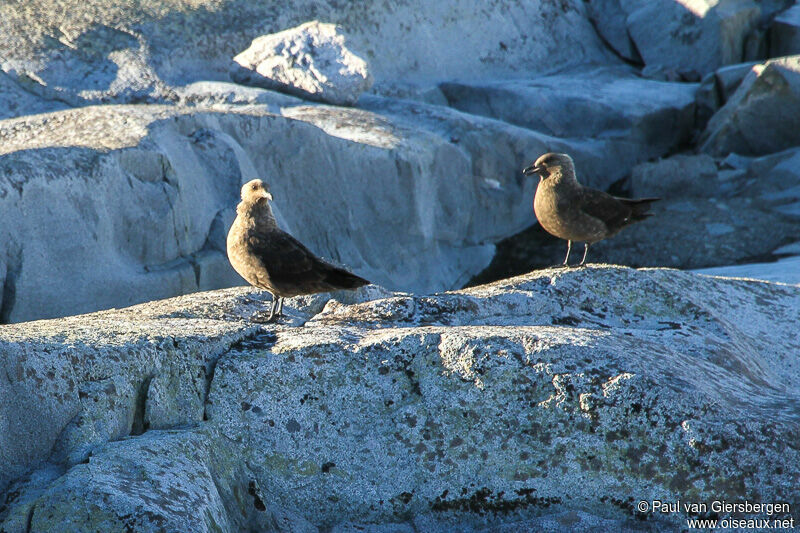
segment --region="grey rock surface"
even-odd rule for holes
[[[611,239],[598,243],[592,247],[592,257],[599,261],[636,266],[668,266],[691,269],[773,261],[782,257],[777,249],[795,241],[800,233],[800,162],[797,148],[757,158],[730,154],[721,160],[702,154],[678,154],[664,159],[635,166],[629,179],[624,182],[630,187],[619,193],[625,196],[660,196],[661,200],[653,206],[653,217],[632,226]],[[561,263],[564,257],[563,242],[551,237],[536,225],[498,243],[496,254],[488,268],[469,282],[479,283]],[[793,279],[790,263],[784,263],[770,270],[785,268],[785,278],[773,271],[770,279]]]
[[[645,63],[675,68],[680,71],[695,71],[701,75],[714,70],[720,66],[743,61],[744,40],[755,27],[760,17],[760,9],[755,2],[747,0],[693,0],[685,2],[677,2],[670,0],[637,0],[620,2],[628,8],[628,30]]]
[[[533,184],[518,173],[531,153],[546,150],[552,139],[531,131],[441,107],[373,97],[370,110],[308,105],[293,98],[259,89],[234,90],[229,84],[194,85],[182,98],[196,103],[188,106],[97,106],[0,122],[0,207],[0,279],[4,279],[1,321],[12,322],[72,314],[244,283],[227,264],[223,246],[241,183],[257,176],[267,180],[278,199],[275,210],[279,224],[320,256],[347,266],[362,276],[395,289],[426,291],[459,287],[491,261],[494,241],[518,232],[533,221],[528,203],[516,200],[533,192]],[[576,160],[595,163],[597,178],[619,177],[607,160],[605,142],[586,140],[565,140],[557,144],[576,153]]]
[[[775,17],[769,30],[770,53],[770,57],[776,57],[800,54],[800,4],[796,4]]]
[[[724,156],[731,152],[747,155],[763,155],[780,151],[800,144],[800,131],[788,117],[800,116],[800,54],[771,60],[754,67],[748,73],[724,105],[711,119],[699,140],[701,150],[713,155]]]
[[[793,256],[782,258],[772,262],[724,266],[696,270],[696,272],[703,274],[735,278],[754,279],[800,286],[800,251],[795,248],[792,252]],[[776,249],[772,254],[777,254],[789,246]]]
[[[677,155],[660,161],[642,163],[633,168],[631,179],[631,194],[635,197],[651,196],[662,197],[690,196],[707,197],[710,190],[716,190],[718,170],[715,160],[706,154],[698,155]]]
[[[354,50],[362,51],[377,82],[429,83],[458,76],[476,79],[525,75],[529,72],[552,69],[554,65],[578,65],[586,62],[613,63],[590,24],[582,0],[529,2],[461,0],[434,7],[423,0],[414,0],[393,6],[306,0],[287,5],[275,0],[254,3],[247,0],[176,0],[168,3],[146,0],[135,4],[71,0],[32,0],[0,5],[0,69],[19,79],[28,79],[50,98],[63,98],[73,103],[102,101],[129,102],[173,97],[172,89],[198,81],[227,81],[232,59],[259,36],[276,33],[316,19],[339,26]],[[534,32],[531,28],[547,26],[548,32]]]
[[[274,326],[249,323],[269,302],[243,288],[204,293],[66,319],[7,325],[0,328],[0,411],[3,424],[0,469],[0,528],[10,531],[32,530],[235,531],[246,529],[277,531],[355,530],[520,531],[575,526],[637,531],[673,531],[685,524],[686,513],[659,516],[634,510],[637,500],[663,499],[784,501],[797,508],[798,451],[791,445],[800,435],[800,367],[796,326],[800,316],[800,289],[787,285],[709,277],[669,270],[592,266],[583,269],[547,270],[468,290],[424,296],[360,293],[354,304],[332,300],[317,314],[304,299],[288,300],[290,320]],[[94,426],[94,433],[69,429]]]
[[[557,74],[530,79],[473,84],[451,82],[440,85],[450,105],[466,112],[495,118],[557,137],[587,137],[618,141],[618,152],[631,151],[637,162],[662,155],[690,139],[694,121],[695,84],[661,82],[639,78],[626,69],[598,68]]]
[[[746,48],[759,48],[760,42],[747,42],[754,37],[763,14],[780,8],[749,0],[693,0],[687,1],[659,0],[590,0],[589,12],[598,31],[617,53],[628,60],[639,61],[656,70],[671,70],[679,74],[701,76],[724,65],[743,61]],[[760,34],[756,41],[763,41],[764,37]]]
[[[706,154],[678,155],[654,163],[644,163],[634,168],[631,179],[632,194],[655,194],[662,197],[656,218],[642,223],[643,228],[632,227],[617,238],[619,249],[608,249],[612,261],[632,261],[624,264],[640,264],[629,248],[639,241],[641,253],[656,264],[680,265],[684,268],[732,264],[771,257],[776,249],[794,241],[800,232],[800,149],[791,149],[780,153],[758,158],[741,158],[736,168],[731,168],[730,159],[719,163]],[[654,240],[659,245],[650,247]]]
[[[347,47],[344,37],[334,25],[313,21],[281,32],[256,38],[247,49],[233,58],[237,65],[231,72],[233,81],[246,85],[252,85],[288,92],[313,100],[339,105],[353,105],[361,94],[372,86],[373,80],[366,62]]]
[[[49,100],[45,99],[26,89],[26,84],[21,80],[16,80],[12,77],[1,71],[0,72],[0,120],[13,117],[31,114],[35,114],[63,109],[68,107],[65,103],[57,101]]]
[[[626,60],[641,63],[642,59],[628,31],[627,22],[628,14],[619,0],[587,0],[587,11],[595,27],[600,35],[612,48],[618,54]]]

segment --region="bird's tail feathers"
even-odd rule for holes
[[[651,198],[641,198],[637,199],[621,198],[617,198],[617,199],[631,208],[632,212],[631,216],[635,220],[642,220],[650,216],[654,216],[648,212],[652,203],[660,200],[660,198],[653,197]]]
[[[341,268],[331,266],[330,270],[325,274],[325,281],[342,289],[355,289],[362,286],[370,284],[370,282]]]

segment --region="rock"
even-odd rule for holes
[[[752,279],[797,285],[800,286],[800,257],[794,256],[792,257],[782,258],[773,262],[755,263],[698,269],[694,272],[707,275],[718,276],[731,278]]]
[[[645,64],[657,64],[683,71],[693,70],[703,75],[723,65],[742,62],[745,38],[759,21],[760,13],[758,5],[750,0],[694,0],[682,3],[669,0],[631,0],[619,2],[628,12],[627,27],[631,37]]]
[[[247,48],[253,39],[316,20],[338,25],[348,38],[348,46],[362,52],[378,85],[398,81],[431,85],[449,78],[487,79],[522,75],[559,66],[614,62],[590,24],[582,0],[525,3],[503,0],[489,6],[479,0],[456,0],[445,7],[432,9],[425,0],[415,0],[396,6],[352,4],[331,0],[292,5],[272,0],[255,3],[242,0],[176,0],[167,4],[151,3],[146,5],[73,3],[68,10],[57,0],[30,0],[24,6],[0,5],[0,33],[7,37],[0,45],[0,69],[18,80],[29,79],[48,97],[68,99],[74,105],[101,101],[126,102],[158,100],[175,101],[174,89],[199,81],[227,81],[232,56]],[[531,32],[535,27],[548,27],[548,32]]]
[[[697,127],[701,130],[705,128],[710,118],[727,102],[749,72],[760,63],[757,62],[746,62],[722,67],[704,77],[696,94],[698,122]]]
[[[694,199],[677,199],[659,202],[655,217],[628,229],[617,236],[592,247],[592,253],[597,253],[598,260],[629,265],[659,266],[663,265],[691,269],[753,261],[770,254],[772,250],[791,241],[797,233],[800,223],[797,217],[784,214],[745,197]]]
[[[73,39],[62,33],[60,41],[53,40],[53,47],[46,50],[36,64],[18,65],[11,73],[36,82],[26,84],[26,88],[38,95],[49,100],[61,101],[72,106],[111,101],[126,103],[161,100],[169,96],[170,90],[160,79],[152,67],[147,46],[136,34],[106,25],[97,25]]]
[[[285,106],[299,105],[302,101],[298,98],[261,88],[244,86],[232,83],[206,81],[202,82],[196,82],[175,90],[181,105],[204,107],[224,106],[231,105],[266,105],[270,111],[276,114],[280,114],[280,109]]]
[[[372,86],[373,80],[365,61],[346,47],[344,36],[335,25],[312,21],[297,27],[255,39],[248,49],[234,57],[237,67],[231,71],[231,78],[238,83],[258,86],[291,93],[309,99],[340,105],[353,105],[361,94]]]
[[[16,80],[12,77],[1,71],[0,72],[0,120],[23,115],[43,113],[67,108],[68,106],[62,102],[49,100],[40,97],[24,89],[24,80]]]
[[[749,62],[745,63],[725,66],[715,71],[714,75],[718,90],[723,104],[729,100],[741,84],[744,79],[758,64],[757,62]]]
[[[246,320],[263,305],[242,288],[204,293],[66,319],[7,325],[1,329],[0,434],[0,530],[28,523],[32,530],[309,531],[499,531],[558,530],[573,525],[618,530],[673,531],[694,515],[641,512],[624,502],[667,500],[785,502],[793,509],[800,505],[794,481],[800,473],[800,453],[790,445],[800,436],[800,368],[789,355],[800,349],[795,333],[800,293],[796,286],[708,277],[685,272],[592,266],[582,269],[541,271],[482,287],[427,296],[396,295],[349,305],[332,301],[316,316],[291,299],[289,312],[304,324],[251,325]],[[94,408],[80,394],[106,375],[138,392]],[[97,429],[92,433],[71,432],[65,447],[93,449],[86,461],[71,465],[70,454],[51,454],[69,421],[83,416]],[[184,382],[202,393],[190,400],[205,416],[183,408]],[[159,431],[141,424],[146,413],[155,413],[152,424],[167,423]],[[116,431],[134,409],[129,435]],[[164,386],[152,394],[152,382],[160,379]]]
[[[750,197],[777,212],[794,217],[800,218],[800,149],[795,148],[787,151],[755,159],[751,161],[746,173],[747,179],[740,187],[740,194],[744,197]]]
[[[616,53],[626,60],[638,63],[643,62],[629,34],[626,22],[627,14],[620,4],[620,0],[588,0],[587,5],[587,11],[595,27],[600,35],[611,47]]]
[[[784,120],[788,116],[800,116],[800,55],[770,60],[752,68],[726,103],[710,120],[699,141],[701,150],[716,156],[723,156],[731,152],[748,155],[762,155],[780,151],[800,144],[800,132],[791,121]]]
[[[168,432],[151,431],[142,437],[110,443],[103,447],[85,464],[78,465],[53,483],[37,502],[32,511],[30,525],[31,531],[159,531],[194,532],[235,531],[208,466],[212,452],[208,443],[186,431]],[[91,510],[81,513],[81,509]]]
[[[188,91],[198,107],[134,106],[88,107],[0,123],[0,229],[0,279],[5,278],[1,318],[5,323],[59,316],[244,283],[226,263],[224,242],[242,181],[259,175],[271,183],[279,223],[319,255],[347,266],[366,278],[398,290],[433,291],[460,287],[491,262],[495,241],[519,232],[534,221],[530,205],[535,183],[522,177],[520,171],[533,155],[555,147],[573,153],[588,182],[606,186],[626,173],[636,153],[623,142],[587,139],[556,139],[511,125],[437,106],[365,95],[365,110],[300,104],[298,100],[259,89],[229,92],[228,84],[213,84]],[[40,209],[41,196],[55,195],[52,210]],[[229,98],[248,103],[240,105],[223,103]]]
[[[771,207],[762,200],[755,201],[745,198],[710,198],[663,199],[654,208],[654,217],[628,228],[613,238],[592,245],[592,253],[596,261],[634,266],[664,266],[691,269],[765,260],[776,249],[797,237],[799,224],[797,215]],[[498,243],[496,254],[491,264],[469,283],[475,284],[559,264],[563,261],[565,251],[563,242],[547,236],[538,224]]]
[[[716,180],[718,172],[714,159],[707,155],[677,155],[670,158],[650,163],[642,163],[633,168],[631,179],[631,196],[636,197],[650,197],[654,196],[664,198],[679,196],[707,197],[710,190],[718,190]]]
[[[800,54],[800,4],[796,4],[785,11],[784,11],[774,18],[769,30],[770,40],[769,52],[771,57],[776,57]]]
[[[671,72],[682,78],[697,81],[704,75],[723,65],[744,61],[745,44],[754,32],[761,16],[760,4],[750,0],[694,0],[683,2],[667,0],[590,0],[589,12],[598,31],[617,53],[627,60],[642,62],[652,70]],[[760,41],[750,43],[750,48],[758,47]]]
[[[709,73],[703,77],[695,94],[696,103],[695,120],[695,125],[698,130],[704,129],[710,119],[722,105],[721,97],[717,88],[715,74]]]
[[[689,140],[694,121],[694,95],[697,85],[681,83],[666,83],[641,79],[625,70],[603,68],[540,77],[532,79],[475,84],[457,83],[443,83],[441,87],[451,106],[466,112],[495,118],[560,138],[596,138],[617,140],[636,153],[636,162],[659,156]]]

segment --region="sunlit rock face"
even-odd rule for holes
[[[796,489],[800,366],[796,331],[800,287],[709,277],[672,270],[601,267],[549,270],[467,290],[426,296],[393,294],[372,285],[325,302],[325,297],[287,299],[287,318],[277,326],[253,323],[269,302],[243,288],[209,292],[66,319],[3,326],[0,335],[5,380],[0,381],[0,413],[3,421],[0,490],[6,491],[0,524],[6,531],[66,529],[220,531],[251,529],[282,531],[348,531],[355,527],[380,531],[434,530],[438,531],[517,530],[555,524],[628,530],[674,531],[699,513],[684,509],[666,514],[637,510],[639,500],[711,502],[715,500],[798,503]]]

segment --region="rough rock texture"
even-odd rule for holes
[[[612,61],[588,20],[582,0],[519,2],[504,0],[459,0],[435,6],[423,0],[412,0],[393,5],[304,0],[288,5],[276,0],[255,3],[248,0],[145,0],[134,3],[109,3],[104,0],[33,0],[0,4],[0,68],[21,80],[29,80],[33,89],[49,96],[92,101],[111,99],[118,102],[169,97],[172,89],[195,81],[227,81],[232,57],[248,47],[253,39],[315,20],[338,25],[354,50],[363,51],[376,81],[388,86],[426,83],[459,76],[476,79],[525,75],[559,66]],[[530,30],[547,26],[547,32]]]
[[[791,55],[800,54],[800,4],[797,4],[778,15],[773,21],[769,31],[770,53],[770,57],[777,57]]]
[[[690,268],[720,264],[729,264],[771,257],[779,247],[794,241],[800,232],[800,148],[758,158],[731,158],[716,166],[708,155],[677,156],[657,162],[644,164],[634,169],[631,182],[633,195],[655,192],[666,198],[657,205],[662,211],[653,219],[644,222],[645,228],[632,227],[619,235],[617,245],[622,251],[612,255],[614,260],[631,259],[631,264],[641,264],[644,257],[658,265],[680,264]],[[627,250],[635,242],[643,253],[639,260]],[[599,243],[597,247],[599,252],[605,243]],[[659,244],[650,248],[653,241]]]
[[[628,183],[630,188],[619,193],[629,196],[661,196],[662,200],[653,206],[653,217],[627,228],[614,237],[593,245],[592,254],[597,260],[632,266],[672,266],[692,269],[715,266],[776,260],[781,254],[777,249],[796,240],[800,230],[800,149],[790,150],[758,158],[731,155],[719,162],[704,154],[696,155],[679,154],[669,158],[636,166]],[[498,243],[496,253],[490,265],[469,283],[474,284],[519,274],[532,269],[561,264],[565,249],[563,241],[553,238],[536,225]]]
[[[773,251],[771,255],[780,258],[776,261],[765,263],[754,263],[710,268],[696,270],[696,272],[710,275],[741,278],[756,279],[798,285],[800,286],[800,252],[800,241],[789,245],[783,246]]]
[[[654,162],[643,163],[634,167],[631,177],[631,194],[635,197],[652,196],[661,197],[690,196],[707,197],[709,190],[713,190],[718,172],[717,166],[713,158],[707,155],[677,155],[667,159]]]
[[[493,242],[518,232],[533,221],[529,203],[517,200],[533,194],[534,183],[519,174],[531,153],[546,152],[553,139],[531,131],[441,107],[374,98],[368,104],[372,111],[308,105],[298,100],[259,89],[236,90],[228,84],[194,84],[181,98],[205,107],[127,106],[90,107],[0,122],[0,250],[0,280],[5,279],[0,318],[4,322],[53,317],[243,283],[227,264],[223,244],[242,182],[258,176],[268,181],[276,198],[275,209],[279,224],[321,256],[344,264],[366,278],[396,289],[427,291],[460,287],[492,261]],[[555,144],[595,168],[594,177],[621,176],[608,162],[604,141],[568,140]]]
[[[372,86],[373,80],[365,61],[346,47],[344,36],[337,31],[336,25],[313,21],[297,27],[274,34],[260,37],[254,40],[248,49],[237,55],[234,60],[239,66],[231,71],[231,78],[238,83],[285,91],[306,98],[338,105],[353,105],[360,95]]]
[[[708,121],[730,98],[750,71],[760,63],[756,62],[749,62],[725,66],[718,69],[714,72],[706,75],[702,80],[696,94],[698,123],[695,125],[700,129],[704,129]]]
[[[800,55],[770,60],[752,68],[724,106],[711,118],[700,140],[700,149],[713,155],[723,156],[731,152],[749,155],[762,155],[780,151],[800,144],[800,130],[793,121],[786,118],[800,116]]]
[[[593,267],[544,271],[469,290],[428,296],[388,295],[364,290],[351,305],[332,300],[317,315],[304,299],[289,301],[291,320],[264,327],[246,321],[268,303],[240,288],[211,292],[60,320],[8,325],[0,329],[0,423],[0,492],[0,530],[69,531],[236,531],[246,529],[278,531],[351,531],[369,527],[374,531],[516,531],[556,525],[617,530],[673,531],[685,525],[686,514],[652,515],[634,510],[639,499],[784,501],[797,509],[800,454],[794,445],[800,435],[800,365],[796,325],[800,317],[800,288],[784,285],[706,277],[676,271]]]
[[[693,84],[667,83],[642,79],[623,69],[600,68],[558,74],[530,79],[477,84],[445,83],[440,85],[450,105],[463,111],[495,118],[557,137],[588,137],[617,141],[615,161],[628,169],[632,163],[662,155],[689,140],[694,123],[694,93],[697,86]]]
[[[30,114],[35,114],[68,108],[63,102],[48,100],[40,97],[25,90],[24,86],[22,85],[12,77],[0,71],[0,120],[8,118]]]
[[[699,80],[700,71],[642,60],[630,30],[635,12],[671,3],[651,19],[676,33],[651,44],[680,62],[694,46],[690,58],[705,61],[739,48],[743,58],[759,59],[772,18],[788,6],[785,0],[758,0],[758,27],[749,32],[753,3],[749,0],[654,3],[640,0],[536,0],[532,2],[457,0],[439,6],[418,0],[372,4],[319,1],[176,0],[111,3],[98,0],[34,0],[0,5],[0,323],[59,316],[240,283],[222,254],[222,240],[233,215],[234,192],[245,178],[266,178],[279,194],[278,222],[318,254],[394,289],[427,292],[461,287],[499,257],[496,246],[536,223],[529,205],[535,183],[520,176],[520,169],[545,151],[564,151],[574,156],[583,184],[624,193],[634,165],[694,149],[698,133],[716,112],[706,149],[720,159],[731,151],[761,153],[797,145],[786,117],[794,113],[790,92],[779,76],[760,90],[758,98],[777,102],[742,114],[729,111],[735,89],[748,66],[719,69],[700,86],[676,81]],[[368,63],[376,85],[358,98],[358,108],[319,105],[288,95],[229,82],[233,58],[256,38],[318,20],[306,29],[337,27],[337,37]],[[782,211],[761,216],[761,198],[754,210],[743,195],[721,209],[692,197],[682,209],[701,209],[696,227],[684,215],[686,238],[657,234],[663,264],[684,267],[715,266],[729,260],[754,259],[783,244],[794,227]],[[607,258],[635,262],[648,247],[640,234],[612,245]],[[679,29],[668,21],[680,4],[706,16]],[[526,257],[549,262],[551,245],[533,240]],[[739,180],[722,168],[718,180],[724,198]],[[754,245],[748,232],[777,227],[775,236]],[[763,145],[740,150],[739,129]],[[685,42],[687,28],[703,30],[695,45]],[[704,240],[711,242],[697,258],[686,251]],[[530,269],[526,258],[515,266],[517,272]],[[709,226],[713,240],[696,232]],[[731,242],[745,226],[741,245]]]
[[[759,22],[762,12],[757,2],[748,0],[591,0],[589,12],[599,32],[623,58],[636,61],[638,55],[647,66],[662,69],[673,69],[678,72],[687,74],[691,72],[702,75],[726,64],[737,63],[743,60],[746,40]]]
[[[619,0],[587,0],[587,11],[600,36],[606,41],[616,53],[626,60],[638,63],[643,61],[631,38],[626,25],[627,14]]]

